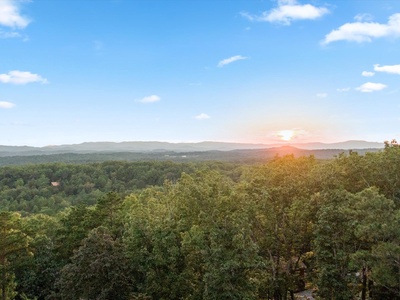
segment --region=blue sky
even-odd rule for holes
[[[292,142],[334,142],[355,139],[381,142],[400,137],[400,1],[327,0],[308,0],[100,0],[0,0],[0,145],[22,145],[39,146],[78,143],[92,141],[153,141],[186,142],[215,141],[259,143]]]

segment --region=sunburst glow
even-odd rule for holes
[[[294,131],[292,130],[283,130],[279,132],[278,135],[281,139],[281,140],[285,141],[289,141],[293,138],[294,134]]]

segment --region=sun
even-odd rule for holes
[[[279,136],[281,140],[286,141],[290,141],[293,137],[294,135],[294,131],[292,130],[282,130],[278,132],[278,136]]]

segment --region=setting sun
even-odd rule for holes
[[[281,139],[281,140],[286,141],[288,141],[292,139],[294,135],[294,131],[292,130],[283,130],[279,132],[278,135]]]

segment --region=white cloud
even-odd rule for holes
[[[30,72],[14,70],[6,74],[0,74],[0,82],[4,83],[19,84],[26,84],[28,83],[39,82],[44,84],[49,82],[44,78],[37,74],[30,73]]]
[[[398,65],[392,65],[380,66],[379,64],[375,64],[374,66],[374,70],[378,72],[384,72],[394,74],[399,74],[400,76],[400,64]]]
[[[9,108],[13,108],[15,105],[15,104],[10,102],[4,101],[0,101],[0,108],[9,109]]]
[[[367,77],[371,77],[375,75],[375,73],[374,72],[364,71],[361,73],[362,76]]]
[[[327,34],[322,42],[324,45],[328,44],[332,42],[343,40],[357,42],[371,42],[373,38],[392,37],[400,37],[400,13],[396,13],[391,16],[386,24],[382,24],[374,22],[361,22],[347,23],[334,30]]]
[[[264,12],[259,16],[251,15],[245,12],[240,14],[245,17],[252,21],[259,21],[263,22],[279,23],[285,25],[290,25],[292,21],[301,20],[313,20],[321,17],[329,12],[328,8],[322,7],[317,7],[310,4],[300,4],[295,0],[278,0],[278,7],[273,9],[269,11]]]
[[[202,113],[198,115],[194,117],[194,118],[198,120],[202,120],[209,119],[210,117],[210,116],[204,113]]]
[[[381,83],[377,83],[367,82],[360,86],[355,89],[361,92],[370,92],[379,91],[384,89],[388,86],[386,85]]]
[[[328,94],[326,93],[318,93],[315,95],[319,98],[324,98],[328,97]]]
[[[20,28],[20,29],[24,28],[30,23],[29,19],[21,15],[17,3],[17,1],[11,0],[0,0],[0,25],[13,28]]]
[[[141,99],[137,100],[137,102],[146,103],[146,104],[148,103],[152,103],[160,101],[162,99],[159,96],[155,95],[150,95],[152,96],[147,96]]]
[[[337,91],[340,92],[347,92],[351,90],[351,88],[349,87],[345,87],[347,88],[338,88]]]
[[[229,58],[221,60],[218,64],[218,67],[222,67],[228,64],[235,62],[235,61],[248,59],[248,57],[246,57],[239,55],[235,55],[237,56],[233,56]]]

